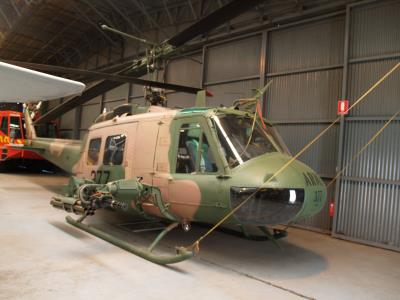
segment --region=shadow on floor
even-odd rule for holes
[[[224,232],[215,231],[201,243],[199,255],[191,260],[198,264],[215,265],[219,267],[251,275],[275,280],[301,278],[312,276],[322,272],[327,268],[326,259],[311,249],[302,247],[290,239],[290,231],[289,237],[279,240],[280,248],[270,241],[254,241],[241,238]],[[133,233],[126,229],[121,228],[120,224],[136,221],[122,214],[101,211],[84,222],[114,235],[126,241],[143,248],[147,248],[160,231]],[[159,250],[164,254],[174,252],[175,246],[189,246],[198,238],[207,231],[206,227],[193,224],[191,231],[185,232],[178,228],[167,235],[160,244]],[[77,238],[82,239],[86,238],[86,234],[78,234],[79,230],[67,224],[63,225],[56,223],[52,225]],[[176,264],[178,272],[184,271]]]
[[[48,223],[51,225],[73,237],[79,239],[88,239],[88,235],[74,227],[65,222],[59,221],[49,221]]]
[[[9,174],[13,176],[27,178],[29,179],[29,183],[32,183],[54,193],[60,193],[63,185],[68,183],[68,178],[69,174],[49,163],[40,164],[36,163],[31,166],[29,165],[21,166],[23,165],[9,164],[5,171],[0,172],[1,173]],[[22,189],[25,187],[21,186],[17,188]],[[29,188],[32,189],[31,185]]]

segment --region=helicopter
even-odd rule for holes
[[[285,224],[312,216],[320,211],[326,202],[326,188],[322,180],[311,168],[296,160],[276,177],[277,171],[293,159],[282,139],[271,123],[261,117],[257,118],[258,100],[268,88],[268,84],[249,99],[239,99],[230,107],[206,107],[207,90],[197,91],[196,107],[180,109],[163,107],[165,97],[161,94],[149,98],[149,105],[141,107],[135,104],[124,104],[100,115],[94,122],[84,140],[69,140],[38,137],[27,105],[25,109],[25,124],[26,134],[24,144],[7,145],[10,149],[34,152],[73,175],[61,194],[55,196],[50,202],[52,206],[80,216],[78,221],[67,215],[67,222],[77,227],[155,263],[162,264],[176,263],[193,257],[198,250],[178,246],[175,255],[155,255],[153,249],[167,233],[181,224],[184,231],[190,230],[192,223],[218,224],[227,215],[232,214],[221,226],[241,232],[245,236],[251,238],[250,230],[257,229],[270,240],[285,237],[287,232],[274,228],[278,224]],[[62,94],[75,94],[83,91],[85,84],[10,65],[1,63],[2,84],[11,88],[3,89],[0,98],[10,102],[35,100],[39,93],[43,100]],[[84,219],[95,214],[100,208],[125,213],[136,219],[159,220],[168,223],[146,251],[138,247],[98,229],[83,223]],[[27,79],[32,83],[21,89],[11,90],[16,79],[22,82]],[[35,82],[44,85],[40,91]],[[50,88],[59,85],[55,91]]]
[[[252,198],[224,222],[223,226],[241,232],[248,237],[248,230],[257,228],[271,239],[284,237],[287,232],[273,228],[274,226],[308,218],[320,211],[326,202],[326,188],[321,178],[309,167],[297,160],[272,180],[272,175],[291,159],[290,153],[274,126],[265,119],[255,118],[256,114],[250,111],[246,102],[255,101],[256,97],[239,101],[233,107],[204,108],[206,92],[201,90],[197,95],[195,108],[174,109],[156,105],[140,106],[136,104],[124,104],[100,115],[94,122],[83,141],[45,138],[37,137],[27,109],[25,113],[28,140],[23,148],[35,152],[72,175],[62,194],[54,196],[50,203],[54,207],[81,216],[76,220],[67,215],[68,223],[157,264],[172,264],[191,258],[197,251],[183,247],[177,247],[177,254],[163,255],[154,254],[153,249],[168,232],[180,225],[187,232],[193,223],[215,224],[248,197]],[[160,220],[169,224],[157,237],[146,251],[98,229],[83,223],[84,219],[95,214],[99,208],[126,213],[136,219]]]
[[[72,108],[78,103],[96,96],[96,92],[128,82],[144,85],[147,105],[125,104],[103,113],[96,119],[83,140],[69,140],[38,137],[28,109],[25,110],[26,138],[24,145],[13,145],[12,149],[22,149],[35,152],[62,169],[72,174],[62,194],[54,196],[50,203],[54,207],[81,216],[77,219],[66,217],[68,223],[141,257],[158,264],[172,264],[191,258],[197,253],[196,247],[177,247],[174,255],[160,255],[152,252],[166,234],[180,225],[184,231],[190,231],[192,223],[203,223],[218,226],[222,221],[222,227],[236,231],[249,238],[259,239],[260,235],[252,234],[257,230],[268,239],[274,240],[286,236],[287,231],[276,228],[277,224],[286,224],[313,216],[321,210],[326,201],[326,188],[321,178],[310,168],[291,156],[283,140],[272,124],[263,118],[258,107],[259,99],[265,93],[268,85],[257,91],[251,99],[238,99],[231,107],[206,107],[208,91],[196,88],[157,82],[157,74],[165,60],[177,53],[178,48],[193,37],[218,26],[263,1],[259,0],[246,1],[234,0],[160,45],[151,44],[144,57],[135,60],[128,71],[114,74],[51,66],[36,66],[50,70],[105,79],[98,87],[89,87],[78,96],[72,98],[41,117],[38,121],[50,120],[55,113],[64,107]],[[101,209],[125,213],[136,219],[159,220],[167,224],[146,250],[82,222]],[[196,105],[191,108],[176,109],[166,107],[165,93],[158,88],[196,93]],[[134,77],[145,74],[153,75],[154,80],[145,80]],[[102,25],[102,29],[125,35],[123,33]],[[289,166],[277,174],[290,161]]]

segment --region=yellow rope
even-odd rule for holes
[[[218,227],[230,217],[241,207],[249,200],[261,189],[262,189],[265,184],[270,182],[271,180],[275,178],[282,172],[301,155],[316,141],[328,131],[331,127],[335,125],[335,123],[341,118],[337,118],[333,123],[324,130],[307,145],[298,153],[293,157],[275,173],[266,181],[253,193],[241,203],[238,205],[226,215],[207,232],[202,236],[194,243],[188,248],[192,248],[195,244],[198,248],[198,244],[213,231]]]
[[[357,154],[353,156],[348,164],[339,171],[336,175],[326,186],[327,190],[337,179],[354,161],[355,160],[369,147],[369,145],[373,143],[376,139],[390,124],[399,114],[400,116],[400,110],[399,110],[378,130],[375,134],[360,150]],[[290,221],[284,228],[283,231],[287,230],[292,224]]]
[[[349,107],[348,111],[349,111],[360,102],[373,90],[379,85],[389,76],[400,66],[400,62],[399,62],[389,71],[382,77],[368,90],[353,104]]]
[[[246,145],[242,152],[239,155],[240,159],[242,157],[245,152],[246,152],[249,145],[251,141],[253,134],[254,129],[255,127],[257,116],[257,102],[260,100],[255,100],[256,102],[256,110],[255,110],[252,124],[251,133],[249,137]],[[233,166],[238,160],[236,159],[229,164],[229,167]]]
[[[266,86],[264,88],[264,92],[259,97],[261,98],[254,98],[255,100],[255,109],[252,126],[251,131],[251,133],[249,137],[245,147],[241,153],[240,152],[239,157],[243,157],[241,156],[246,152],[249,145],[251,141],[253,135],[256,122],[257,119],[258,103],[263,95],[268,89],[271,84],[272,84],[273,80],[270,80]],[[237,162],[237,159],[236,159],[231,163],[229,165],[230,167],[235,163]]]
[[[241,203],[234,208],[228,213],[218,222],[210,229],[203,235],[198,239],[191,245],[186,248],[190,249],[195,249],[198,253],[200,242],[210,234],[230,217],[239,209],[252,198],[255,194],[261,190],[266,183],[268,183],[275,178],[281,173],[319,139],[331,128],[341,119],[338,117],[326,128],[321,132],[310,142],[294,156],[276,172],[266,181],[254,192]],[[390,70],[373,85],[356,101],[349,107],[348,112],[364,100],[367,95],[369,94],[387,78],[391,74],[400,66],[400,63],[398,63]]]
[[[326,186],[328,189],[337,179],[354,161],[356,159],[367,149],[390,124],[399,114],[400,116],[400,110],[399,110],[374,134],[371,138],[358,152],[358,153],[353,156],[348,164],[339,171],[336,175]]]

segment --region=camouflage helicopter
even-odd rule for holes
[[[289,161],[291,157],[281,137],[267,120],[258,119],[247,108],[243,110],[240,102],[229,108],[204,108],[206,92],[198,92],[196,108],[174,109],[153,105],[142,107],[132,104],[125,104],[99,116],[89,130],[86,138],[82,141],[42,138],[36,137],[34,127],[27,113],[26,118],[28,142],[24,147],[39,154],[56,165],[73,174],[63,194],[55,196],[51,202],[53,206],[82,216],[77,221],[67,215],[67,222],[144,258],[159,264],[175,263],[192,257],[194,253],[192,249],[178,248],[175,255],[167,256],[154,254],[152,250],[166,233],[180,224],[184,230],[189,230],[192,222],[215,224],[229,213],[247,197],[252,196],[251,200],[237,210],[222,226],[233,228],[246,234],[249,228],[258,228],[270,238],[284,237],[285,232],[279,231],[269,232],[268,227],[310,217],[321,210],[326,200],[326,189],[324,183],[316,173],[303,163],[296,161],[266,185],[264,184],[283,165]],[[146,251],[82,222],[86,217],[94,215],[95,211],[102,208],[118,211],[149,220],[160,219],[170,224],[158,236]]]
[[[263,1],[259,0],[244,1],[234,0],[188,28],[160,46],[154,46],[146,52],[146,57],[135,60],[128,74],[108,74],[83,70],[67,69],[67,73],[101,77],[118,84],[129,82],[161,88],[174,89],[197,94],[195,107],[183,109],[173,109],[165,107],[165,96],[156,89],[146,89],[147,106],[125,104],[99,116],[94,122],[83,141],[41,138],[37,136],[27,110],[25,115],[26,121],[27,139],[23,149],[33,151],[73,175],[63,193],[54,197],[51,202],[53,206],[82,216],[77,220],[67,216],[67,222],[79,228],[148,260],[160,264],[171,264],[191,258],[196,252],[195,248],[178,247],[175,255],[157,255],[152,250],[168,232],[181,225],[184,231],[190,230],[192,222],[216,224],[228,216],[222,227],[235,230],[252,239],[252,230],[258,230],[268,238],[273,239],[284,237],[287,233],[274,227],[278,224],[285,224],[312,216],[321,210],[326,200],[326,188],[319,176],[306,165],[296,160],[276,176],[278,171],[292,159],[282,139],[271,123],[261,117],[257,118],[257,99],[263,95],[267,86],[258,91],[252,99],[240,99],[231,107],[211,108],[206,105],[206,91],[195,88],[143,80],[126,75],[140,76],[147,73],[156,74],[163,60],[176,53],[177,47],[207,29],[215,27]],[[137,218],[162,220],[168,224],[146,250],[128,243],[94,227],[83,223],[84,219],[95,214],[100,209],[123,212]],[[95,96],[97,91],[89,87],[82,95],[83,100]],[[70,107],[77,102],[75,98],[60,105]],[[106,25],[102,28],[110,30]]]

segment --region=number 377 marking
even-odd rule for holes
[[[110,175],[110,171],[98,170],[99,171],[94,170],[91,172],[91,176],[92,180],[96,182],[97,183],[106,183],[109,181]]]

